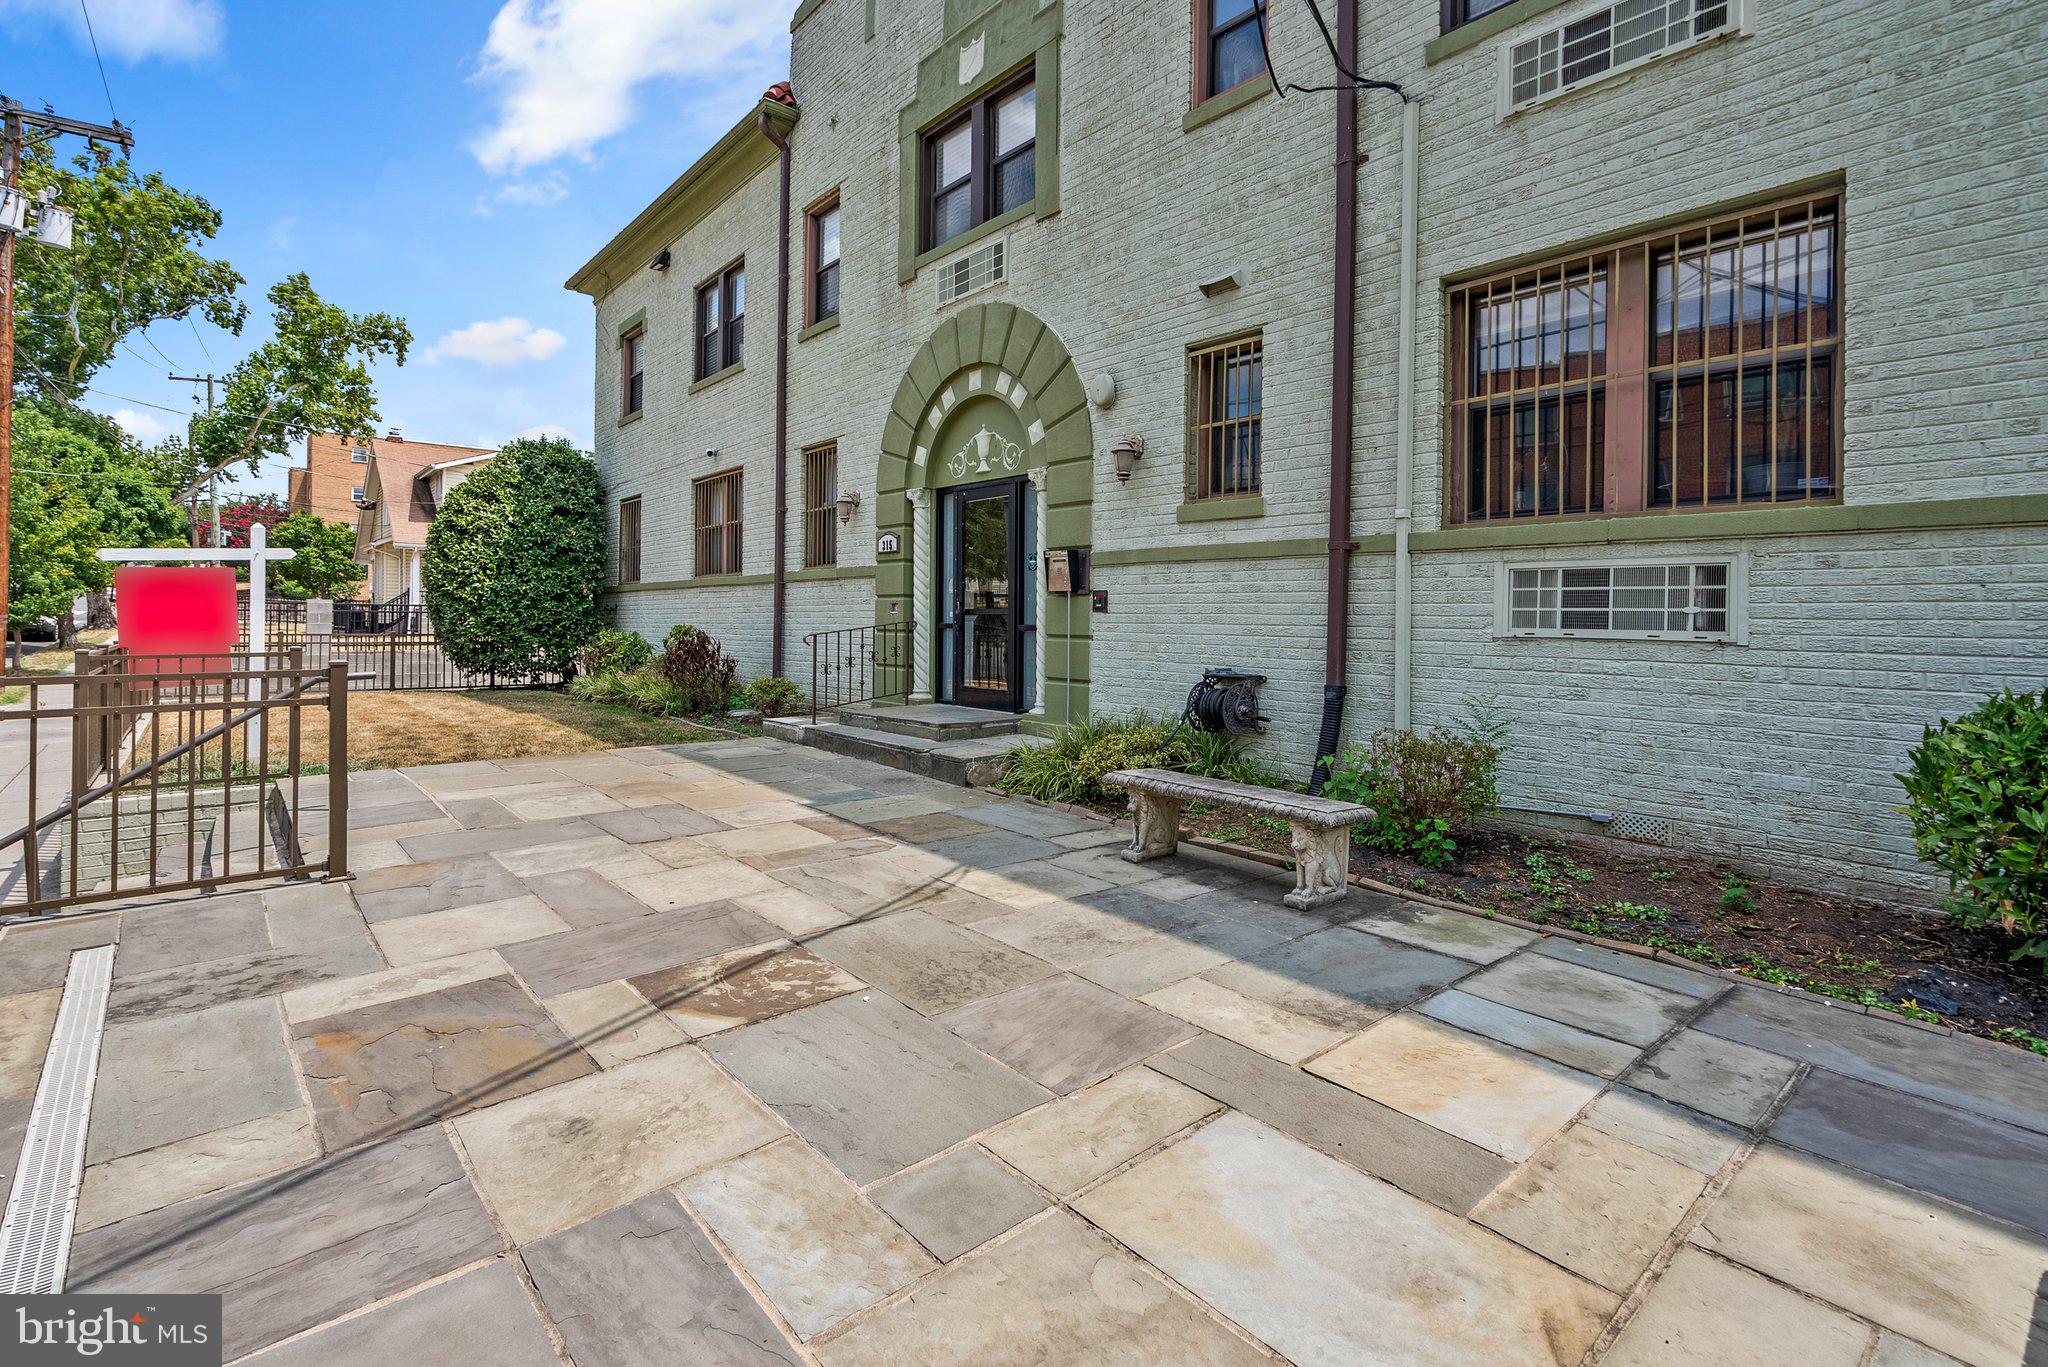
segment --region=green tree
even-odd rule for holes
[[[67,399],[76,397],[125,336],[155,322],[186,318],[196,312],[226,331],[240,332],[247,309],[236,294],[243,279],[227,262],[208,258],[201,249],[217,234],[222,217],[205,199],[168,185],[159,173],[137,174],[126,160],[114,160],[99,146],[66,165],[56,163],[47,145],[29,149],[23,160],[20,179],[31,197],[48,184],[59,186],[58,203],[78,214],[74,245],[67,251],[28,245],[17,251],[16,312],[17,386],[26,392]]]
[[[449,493],[429,528],[422,573],[425,604],[443,649],[461,668],[530,676],[569,669],[577,653],[607,625],[599,599],[605,588],[607,521],[603,488],[591,461],[562,440],[525,440],[513,442]]]
[[[284,518],[270,532],[270,545],[294,548],[296,555],[292,560],[273,563],[268,574],[271,591],[295,598],[336,598],[348,596],[367,576],[364,567],[354,561],[356,530],[346,523],[325,521],[305,511]]]
[[[412,338],[405,321],[386,313],[352,314],[321,299],[303,272],[286,277],[267,291],[273,310],[273,337],[244,358],[229,375],[220,405],[194,420],[193,448],[201,470],[242,465],[253,471],[264,458],[289,456],[292,444],[314,431],[362,433],[374,430],[379,420],[368,364],[386,354],[402,365]]]

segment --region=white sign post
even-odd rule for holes
[[[268,548],[266,525],[253,521],[249,530],[249,545],[245,548],[218,547],[198,548],[108,548],[97,551],[97,559],[118,563],[178,563],[183,562],[248,563],[250,567],[249,653],[260,656],[266,651],[267,565],[292,560],[296,555],[294,548]],[[251,763],[260,765],[262,757],[256,750],[260,728],[245,728],[245,745]]]

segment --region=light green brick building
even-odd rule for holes
[[[1819,880],[1924,896],[1891,776],[1924,725],[2003,685],[2041,687],[2048,654],[2048,351],[2040,347],[2048,177],[2038,5],[1792,0],[1366,0],[1325,7],[1341,43],[1355,20],[1358,73],[1402,88],[1359,95],[1356,165],[1342,157],[1334,93],[1276,90],[1258,43],[1261,18],[1281,84],[1336,84],[1331,53],[1306,5],[1013,0],[806,0],[792,22],[791,75],[569,281],[595,300],[597,457],[617,513],[617,621],[654,639],[681,621],[717,634],[748,672],[810,677],[809,634],[878,623],[902,634],[918,696],[1016,712],[1033,728],[1094,712],[1175,712],[1206,666],[1263,673],[1269,759],[1305,774],[1334,675],[1344,676],[1343,735],[1448,721],[1469,698],[1497,694],[1517,718],[1503,796],[1522,818],[1690,847]],[[1350,515],[1334,534],[1347,620],[1329,659],[1332,469],[1348,445]],[[1355,175],[1354,291],[1340,307],[1338,179]],[[1350,418],[1331,433],[1348,324]],[[778,330],[780,252],[788,252],[787,324]]]

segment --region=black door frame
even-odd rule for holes
[[[1023,489],[1027,482],[1022,476],[947,488],[942,491],[949,505],[940,514],[951,519],[954,531],[952,555],[938,571],[949,578],[953,608],[951,620],[941,623],[940,630],[953,632],[954,646],[950,685],[955,704],[1014,712],[1022,709],[1023,613],[1021,595],[1033,586],[1024,583],[1023,524]],[[966,683],[971,640],[968,616],[994,616],[994,611],[970,612],[965,600],[965,505],[995,497],[1004,498],[1009,565],[1007,623],[1007,689],[1001,691],[972,688]]]

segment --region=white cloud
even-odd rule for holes
[[[565,155],[587,156],[593,146],[632,121],[636,88],[662,77],[691,83],[695,95],[713,94],[742,83],[754,88],[735,92],[741,100],[755,94],[786,71],[787,7],[738,0],[509,0],[494,17],[480,60],[482,76],[499,87],[495,122],[470,148],[487,170],[504,173],[542,164]]]
[[[172,430],[169,423],[153,415],[123,407],[116,410],[111,416],[113,421],[126,433],[138,443],[145,446],[152,445],[163,438]]]
[[[511,181],[477,199],[475,209],[480,216],[491,217],[499,206],[526,209],[548,208],[565,198],[569,192],[568,180],[559,171],[537,179]]]
[[[103,53],[132,63],[150,57],[195,58],[213,54],[220,48],[225,32],[224,16],[218,0],[92,0],[92,34]],[[72,32],[80,46],[89,46],[86,21],[77,0],[0,0],[0,14],[31,16],[57,22]]]
[[[561,349],[566,340],[562,334],[550,328],[536,327],[526,318],[505,317],[495,320],[479,321],[446,334],[424,352],[422,359],[431,364],[450,357],[469,360],[488,366],[509,366],[546,359]]]
[[[546,439],[555,438],[573,442],[573,434],[566,428],[556,424],[543,423],[525,428],[513,434],[513,439]]]

